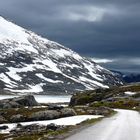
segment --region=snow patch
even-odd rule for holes
[[[91,119],[96,119],[104,116],[98,115],[78,115],[80,116],[75,116],[62,118],[53,120],[38,121],[28,122],[19,123],[24,126],[29,125],[36,124],[43,125],[47,125],[53,123],[57,125],[66,125],[66,126],[79,124],[80,123],[86,120]],[[12,124],[1,124],[0,126],[1,126],[5,125],[9,127],[9,128],[5,130],[1,130],[0,132],[1,134],[8,133],[13,129],[17,127],[15,126],[18,124],[14,123]]]
[[[63,81],[57,80],[53,80],[49,78],[44,77],[43,74],[37,74],[35,75],[42,79],[51,83],[65,83]]]
[[[48,59],[44,59],[46,60],[41,61],[44,65],[48,66],[50,69],[51,70],[57,73],[62,73],[60,69],[57,68],[57,64],[55,64],[52,60]]]
[[[124,92],[126,95],[134,95],[138,93],[135,92],[128,91]]]

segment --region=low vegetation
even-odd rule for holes
[[[140,102],[138,101],[137,101],[130,99],[131,100],[127,99],[129,100],[124,100],[120,99],[120,100],[112,102],[105,101],[101,101],[90,104],[90,106],[97,107],[104,106],[112,108],[125,109],[134,109],[139,106],[140,106]]]
[[[66,107],[65,109],[68,109],[66,112],[70,111],[72,114],[83,115],[102,115],[106,117],[108,117],[116,113],[113,109],[114,108],[127,109],[132,109],[140,111],[140,99],[139,101],[140,95],[140,84],[133,84],[135,85],[130,85],[118,87],[114,87],[109,89],[100,89],[89,91],[82,92],[74,94],[72,98],[70,103],[70,107]],[[93,119],[85,121],[77,125],[73,126],[62,126],[58,127],[59,129],[54,130],[48,129],[44,129],[42,132],[40,128],[39,131],[32,131],[29,133],[25,133],[25,131],[22,131],[24,132],[19,134],[13,133],[9,135],[0,135],[0,140],[4,140],[7,138],[13,138],[13,140],[48,140],[52,139],[61,140],[69,134],[70,134],[76,131],[76,129],[90,125],[97,122],[103,118],[99,118],[97,119]],[[0,110],[1,115],[8,121],[6,122],[11,122],[11,116],[13,116],[19,114],[26,117],[26,118],[30,117],[33,113],[36,113],[41,111],[43,112],[51,109],[57,111],[61,112],[62,111],[60,110],[65,108],[61,108],[55,105],[51,106],[47,106],[45,107],[41,108],[41,106],[37,108],[31,107],[26,108],[26,107],[19,108],[3,109]],[[127,91],[132,92],[136,93],[131,95],[126,95],[125,93]]]
[[[138,106],[139,106],[139,102],[138,98],[140,97],[140,84],[132,84],[134,85],[129,85],[125,86],[115,87],[108,89],[100,89],[89,91],[80,92],[73,95],[70,102],[70,106],[84,105],[91,104],[91,102],[93,107],[95,104],[95,107],[104,106],[115,108],[132,108]],[[136,92],[136,94],[132,95],[129,96],[124,93],[128,91],[132,92]]]

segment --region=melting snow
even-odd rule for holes
[[[57,125],[75,125],[80,123],[88,119],[94,119],[99,118],[104,116],[98,115],[78,115],[80,116],[75,116],[62,118],[53,120],[39,121],[27,122],[19,123],[23,125],[23,126],[27,125],[36,124],[43,125],[47,125],[51,123],[53,123]],[[3,130],[0,131],[0,133],[9,133],[9,131],[16,127],[17,124],[15,123],[11,124],[1,124],[0,126],[6,125],[10,128],[9,129]]]
[[[125,94],[128,95],[133,95],[138,94],[136,92],[126,91]]]

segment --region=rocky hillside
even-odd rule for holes
[[[129,108],[138,106],[140,109],[140,85],[139,83],[135,83],[135,84],[126,85],[118,87],[114,87],[107,89],[100,89],[85,91],[75,93],[72,97],[70,103],[71,106],[80,105],[93,104],[95,106],[108,106],[112,108],[124,108],[131,109]]]
[[[47,93],[45,94],[56,93],[58,94],[63,93],[70,93],[78,90],[85,90],[94,89],[99,87],[106,88],[115,85],[119,85],[123,83],[112,73],[108,70],[103,68],[95,63],[91,60],[87,58],[82,57],[75,52],[57,43],[41,37],[36,34],[21,27],[20,27],[13,23],[6,20],[2,17],[0,17],[0,89],[3,90],[15,93]]]

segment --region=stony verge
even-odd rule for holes
[[[130,84],[132,85],[128,85],[117,87],[112,88],[108,89],[100,89],[89,91],[80,92],[73,95],[70,102],[70,106],[72,106],[87,105],[90,107],[94,107],[94,108],[103,106],[108,107],[114,108],[131,109],[135,109],[140,108],[140,84]]]
[[[59,118],[64,117],[72,116],[76,115],[76,112],[71,108],[65,108],[62,106],[53,105],[50,104],[43,107],[35,100],[34,96],[30,95],[26,95],[28,96],[24,96],[11,99],[5,99],[0,101],[0,123],[12,123],[33,121],[46,120],[50,120]]]
[[[38,120],[51,119],[75,115],[86,115],[84,114],[93,115],[98,115],[109,116],[114,113],[113,108],[131,109],[140,110],[140,84],[134,84],[132,85],[127,85],[119,87],[115,87],[108,89],[100,89],[89,91],[81,92],[74,94],[72,98],[71,99],[70,106],[68,107],[64,107],[56,105],[46,105],[46,107],[42,108],[41,109],[41,105],[38,109],[32,106],[26,108],[23,104],[21,108],[1,108],[1,110],[0,119],[1,123],[8,122],[16,122],[31,120]],[[74,126],[58,126],[54,124],[50,124],[49,126],[33,125],[22,126],[21,124],[17,124],[17,127],[13,130],[11,131],[10,135],[0,135],[1,136],[0,140],[5,140],[5,138],[13,138],[13,140],[48,140],[52,139],[61,140],[66,136],[63,134],[70,133],[72,130],[79,129],[82,125],[88,124],[86,123],[90,124],[97,121],[98,120],[93,120],[87,121],[83,124],[84,123]],[[7,126],[1,126],[0,129],[7,129]]]
[[[23,126],[20,122],[36,121],[45,120],[51,120],[63,117],[66,117],[78,115],[98,115],[109,116],[113,111],[113,110],[107,107],[93,107],[88,105],[69,107],[65,107],[58,105],[51,104],[43,105],[39,104],[35,101],[34,96],[28,95],[30,96],[25,96],[17,98],[2,100],[0,102],[1,103],[0,108],[0,123],[4,125],[1,125],[0,130],[5,130],[8,128],[6,124],[5,126],[4,123],[17,123],[17,127],[10,132],[10,134],[6,135],[7,134],[3,135],[1,133],[0,138],[1,140],[5,140],[7,138],[13,138],[13,140],[29,140],[36,140],[40,139],[41,140],[54,139],[58,139],[58,136],[62,138],[61,134],[65,134],[65,133],[77,128],[78,128],[82,125],[70,126],[60,126],[53,124],[51,124],[47,126],[34,124],[30,125]],[[96,120],[95,118],[88,123],[95,122]],[[17,106],[11,104],[11,102],[15,104],[17,104]],[[10,104],[8,107],[6,105],[7,103]]]

